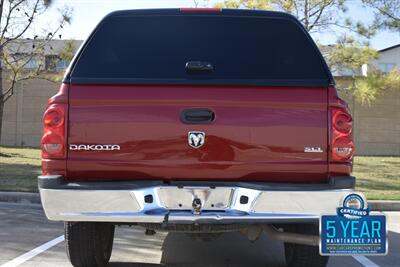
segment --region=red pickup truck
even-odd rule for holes
[[[224,232],[240,231],[254,241],[264,231],[273,238],[284,241],[287,266],[326,266],[329,258],[318,255],[318,221],[321,214],[334,212],[343,198],[354,191],[355,178],[350,176],[354,151],[352,136],[352,119],[345,102],[338,97],[330,71],[316,45],[300,23],[291,15],[277,12],[245,10],[197,9],[120,10],[110,14],[101,21],[79,50],[67,71],[58,94],[50,98],[44,116],[44,130],[42,140],[42,174],[39,178],[39,187],[44,210],[49,220],[64,221],[68,256],[74,266],[102,266],[107,264],[111,255],[115,224],[141,225],[149,235],[159,231],[180,231],[205,240]]]

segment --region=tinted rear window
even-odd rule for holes
[[[266,82],[271,81],[325,81],[329,80],[322,58],[304,31],[293,19],[279,18],[214,15],[203,16],[187,14],[180,15],[153,15],[109,16],[100,25],[87,44],[74,67],[71,77],[82,81],[86,79],[94,81],[98,79],[102,80],[127,81],[172,82],[195,83],[199,81],[234,83],[239,80],[245,83],[257,80]],[[214,67],[213,73],[188,74],[184,66],[190,61],[210,62]]]

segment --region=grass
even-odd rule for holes
[[[364,193],[367,197],[367,199],[374,200],[400,200],[400,157],[363,157],[357,156],[354,161],[353,174],[357,179],[357,189]]]
[[[37,177],[41,172],[41,153],[39,149],[25,148],[13,148],[0,146],[0,191],[14,191],[37,192]]]
[[[357,156],[354,161],[353,175],[357,178],[357,189],[365,193],[368,199],[373,200],[400,200],[400,157],[371,157]],[[36,178],[40,173],[40,150],[29,148],[13,148],[0,146],[0,191],[20,191],[37,192],[37,182]]]

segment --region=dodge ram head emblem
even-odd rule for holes
[[[188,143],[191,147],[195,148],[199,148],[199,147],[203,146],[203,145],[205,141],[205,134],[204,132],[196,131],[189,131],[188,134]]]

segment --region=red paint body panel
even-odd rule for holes
[[[72,84],[69,89],[69,103],[68,144],[116,144],[121,146],[121,151],[68,151],[67,166],[67,180],[128,180],[133,179],[198,180],[262,181],[285,182],[323,182],[329,177],[328,162],[328,88],[280,87],[179,86],[119,85],[80,85]],[[215,120],[212,124],[191,125],[182,123],[180,117],[181,111],[188,108],[207,108],[215,112]],[[193,130],[206,132],[205,144],[197,149],[190,147],[187,139],[188,132]],[[324,153],[304,153],[304,147],[321,147]]]

